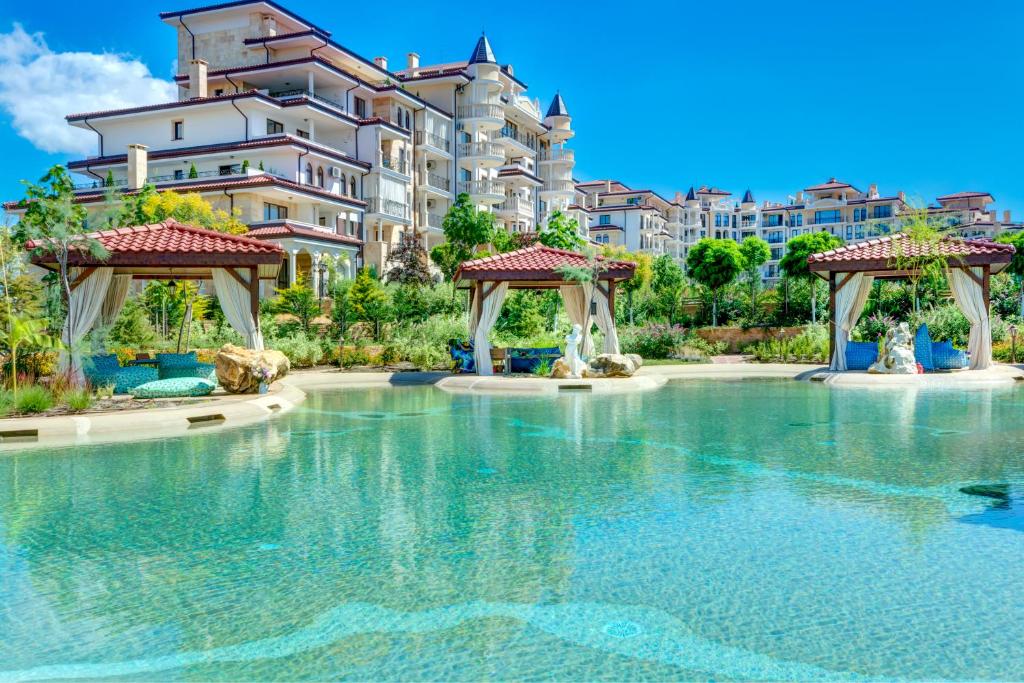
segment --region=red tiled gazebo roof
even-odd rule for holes
[[[899,257],[910,257],[926,255],[932,250],[931,244],[916,244],[909,241],[903,232],[840,247],[808,256],[808,263],[811,271],[817,271],[824,276],[829,271],[847,272],[890,271],[896,274],[895,263]],[[1012,245],[977,239],[961,239],[947,236],[939,240],[938,253],[950,257],[950,265],[976,266],[991,265],[991,272],[998,272],[1009,264],[1015,251]]]
[[[194,276],[197,269],[207,271],[211,268],[248,266],[259,268],[261,278],[275,277],[284,256],[283,248],[275,244],[243,236],[221,233],[181,223],[174,220],[167,220],[159,223],[114,229],[92,233],[90,237],[99,241],[108,252],[107,259],[98,259],[83,251],[69,253],[68,265],[92,267],[111,266],[128,273],[136,269],[147,272],[156,268],[190,269]],[[31,241],[25,246],[31,250],[41,250],[32,257],[33,264],[52,269],[56,266],[53,256],[45,251],[46,241]]]
[[[455,275],[455,280],[491,281],[566,283],[565,277],[558,269],[565,266],[588,268],[588,258],[580,253],[535,244],[529,247],[474,260],[463,262]],[[621,281],[632,278],[635,270],[635,264],[627,261],[607,261],[608,269],[599,275],[601,280]],[[599,256],[599,260],[606,260]]]

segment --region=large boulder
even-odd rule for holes
[[[571,369],[568,361],[563,357],[555,360],[551,372],[550,377],[556,379],[565,379],[571,377]]]
[[[612,354],[602,353],[590,360],[584,372],[584,377],[594,378],[613,377],[630,377],[641,367],[643,362],[641,356],[634,354]]]
[[[227,392],[239,394],[257,392],[261,380],[268,384],[287,375],[290,369],[289,359],[282,353],[275,350],[255,351],[226,343],[219,351],[215,359],[216,373],[219,383]]]

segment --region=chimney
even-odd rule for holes
[[[263,15],[262,20],[263,37],[272,37],[277,35],[277,27],[276,18],[271,15]]]
[[[906,196],[904,191],[899,191],[897,194],[898,198],[901,203],[906,203]]]
[[[799,203],[803,202],[804,198],[803,191],[798,191],[795,196],[795,203]]]
[[[208,80],[207,76],[208,68],[208,63],[201,59],[194,59],[190,61],[189,76],[189,90],[191,99],[200,98],[206,98],[208,95]]]
[[[1003,221],[1001,221],[1005,224],[1008,224],[1012,222],[1011,217],[1011,211],[1009,210],[1004,210],[1003,215]]]
[[[868,194],[868,198],[876,198],[878,195],[878,189],[877,184],[873,183],[869,185]]]
[[[675,194],[675,198],[674,199],[675,203],[682,205],[684,201],[684,199],[682,193],[677,191]]]
[[[604,185],[605,185],[604,192],[609,193],[611,192],[611,180],[605,180]]]
[[[387,57],[383,56],[378,56],[373,59],[374,63],[380,68],[386,71],[388,68],[388,62]]]
[[[129,144],[127,148],[127,189],[132,190],[140,189],[145,185],[148,173],[148,159],[147,146],[139,144]]]
[[[420,58],[418,54],[414,52],[409,52],[407,55],[407,69],[411,72],[410,75],[416,76],[416,70],[419,68]]]

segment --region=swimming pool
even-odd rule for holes
[[[426,387],[313,393],[298,410],[261,425],[180,439],[0,456],[0,679],[96,678],[157,679],[675,679],[1024,678],[1024,513],[1014,498],[1024,487],[1020,390],[962,392],[836,389],[794,381],[689,381],[639,395],[542,398],[454,396]],[[961,487],[981,483],[1006,485],[1004,499],[964,494]]]

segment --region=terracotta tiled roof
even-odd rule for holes
[[[850,266],[852,270],[883,269],[890,268],[898,257],[910,257],[926,255],[933,249],[930,244],[916,244],[909,241],[903,232],[841,247],[809,256],[808,261],[811,270],[843,270],[845,266]],[[939,242],[939,253],[951,257],[954,264],[958,260],[967,265],[1000,264],[1004,265],[1010,262],[1015,251],[1012,245],[999,243],[988,240],[945,237]]]
[[[975,198],[982,198],[987,197],[994,201],[992,195],[986,192],[968,191],[964,191],[936,197],[938,201],[942,201]]]
[[[847,183],[839,181],[834,177],[828,180],[828,182],[805,188],[805,191],[813,192],[814,191],[822,191],[835,189],[850,188],[856,190],[853,186]]]
[[[463,262],[455,276],[455,280],[546,280],[563,281],[564,277],[557,269],[564,266],[588,267],[587,257],[579,253],[537,244],[529,247],[484,258]],[[608,268],[600,278],[619,280],[632,277],[635,267],[635,263],[624,261],[608,261]]]
[[[277,245],[248,237],[217,232],[171,220],[159,223],[120,228],[93,233],[89,236],[99,241],[109,253],[107,258],[95,264],[95,258],[78,253],[70,254],[69,263],[118,266],[139,265],[211,266],[216,265],[255,265],[263,263],[280,263],[284,251]],[[53,258],[44,253],[33,258],[34,263],[51,263]],[[45,248],[45,242],[30,241],[26,246],[31,250]]]
[[[356,237],[342,234],[326,232],[307,226],[299,225],[290,221],[279,221],[268,223],[261,223],[251,228],[246,235],[261,240],[295,236],[330,242],[334,242],[357,246],[363,245],[363,241]]]

